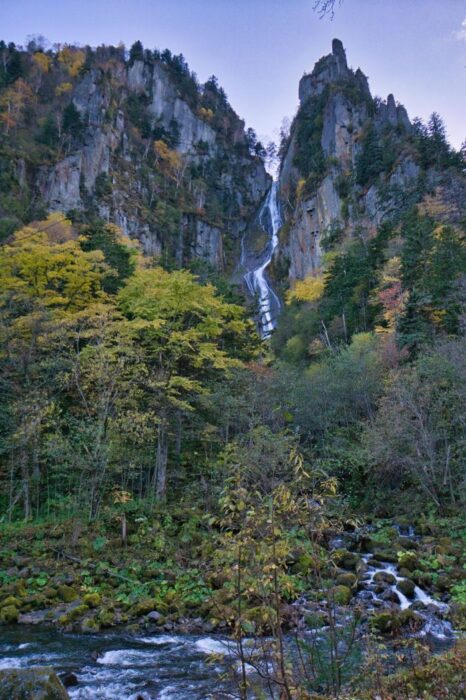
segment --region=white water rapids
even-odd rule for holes
[[[259,222],[261,227],[270,237],[264,250],[258,259],[245,251],[243,238],[241,262],[242,266],[248,270],[243,276],[250,295],[258,299],[259,319],[259,324],[262,338],[269,338],[276,325],[276,317],[281,305],[278,297],[273,290],[266,277],[266,270],[272,260],[273,254],[278,244],[278,232],[282,224],[280,210],[277,197],[278,183],[274,181],[259,214]]]

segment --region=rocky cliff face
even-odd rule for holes
[[[299,84],[300,107],[292,125],[289,138],[284,146],[280,174],[280,193],[287,224],[281,238],[280,258],[288,264],[288,278],[291,283],[319,270],[324,250],[353,236],[370,237],[383,220],[399,208],[417,188],[421,172],[418,155],[412,145],[414,131],[404,107],[396,103],[392,94],[385,101],[372,98],[366,77],[359,69],[354,71],[348,67],[344,48],[340,40],[334,40],[331,54],[319,60],[310,74],[304,75]]]
[[[269,183],[262,160],[253,152],[242,122],[228,104],[225,94],[213,79],[200,87],[182,58],[140,50],[128,59],[121,48],[103,47],[95,50],[68,49],[68,53],[42,54],[47,64],[38,89],[33,93],[38,67],[37,52],[21,52],[22,78],[27,94],[27,107],[34,113],[35,123],[27,125],[21,114],[14,132],[5,135],[10,157],[8,167],[12,172],[15,201],[22,197],[36,208],[67,213],[76,221],[88,221],[98,217],[118,225],[126,235],[140,240],[146,253],[164,257],[180,266],[197,257],[220,271],[234,265],[241,235],[263,198]],[[20,138],[23,125],[30,144],[22,153]],[[6,205],[0,215],[11,219],[11,212]],[[31,213],[26,211],[19,218],[22,224]]]

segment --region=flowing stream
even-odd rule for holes
[[[202,637],[191,635],[130,635],[120,631],[107,634],[65,634],[52,628],[16,626],[2,629],[0,641],[0,669],[11,668],[29,668],[35,666],[50,666],[61,676],[72,674],[76,676],[77,684],[66,689],[73,700],[199,700],[231,698],[232,687],[227,670],[228,644],[219,638]],[[208,658],[213,654],[218,654],[218,660],[211,662]]]
[[[259,222],[262,229],[267,233],[268,237],[266,246],[258,255],[251,251],[247,251],[244,237],[242,243],[241,266],[248,271],[243,275],[249,294],[258,299],[259,319],[259,326],[263,339],[269,338],[276,325],[276,321],[281,305],[278,297],[273,290],[271,284],[267,279],[266,270],[272,260],[273,254],[278,244],[278,232],[282,224],[280,209],[277,196],[278,182],[274,181],[259,214]]]
[[[225,700],[236,696],[232,670],[237,670],[238,658],[234,643],[218,636],[150,633],[131,634],[122,630],[96,634],[78,634],[64,633],[56,629],[37,626],[16,625],[2,628],[0,639],[0,668],[29,668],[35,666],[50,666],[60,675],[75,674],[76,684],[67,688],[72,700]],[[407,635],[424,638],[434,652],[446,648],[454,642],[455,632],[445,616],[449,606],[432,597],[416,584],[408,597],[399,587],[404,580],[395,564],[379,561],[369,554],[361,556],[364,568],[361,576],[357,598],[368,612],[395,611],[413,608],[421,621],[421,627]],[[307,625],[303,635],[319,647],[319,653],[325,655],[326,627]],[[346,628],[351,617],[347,608],[342,608],[339,613],[337,626]],[[415,537],[414,532],[410,530],[406,537]],[[336,539],[334,546],[340,547],[342,542]],[[248,671],[255,678],[254,670],[249,666]],[[248,642],[254,647],[255,639]]]

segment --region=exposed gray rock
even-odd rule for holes
[[[321,264],[321,245],[326,233],[338,230],[342,230],[341,241],[356,234],[369,240],[383,220],[400,207],[400,194],[414,189],[421,170],[408,149],[399,156],[390,173],[383,174],[383,181],[370,183],[364,189],[355,183],[355,172],[364,141],[364,131],[371,120],[381,137],[390,128],[397,136],[412,129],[406,109],[395,101],[393,94],[389,94],[386,101],[372,101],[367,78],[360,69],[354,72],[348,66],[343,45],[339,40],[334,40],[331,54],[319,60],[311,73],[302,77],[299,88],[300,109],[291,128],[291,137],[282,160],[280,175],[280,191],[284,214],[288,223],[287,240],[282,242],[278,253],[288,259],[290,281],[318,272]],[[306,115],[315,100],[329,84],[333,85],[323,106],[322,119],[321,145],[326,164],[326,174],[316,187],[314,195],[301,200],[295,197],[297,184],[303,176],[295,165],[298,124]],[[346,199],[343,217],[340,193]]]
[[[208,144],[210,148],[214,147],[216,140],[215,131],[204,121],[194,114],[186,102],[181,99],[163,66],[156,64],[154,67],[152,87],[153,96],[150,110],[155,119],[160,121],[165,128],[169,128],[172,120],[176,121],[180,130],[180,136],[178,149],[183,153],[188,153],[193,150],[194,146],[201,141]]]
[[[227,116],[228,142],[220,129],[216,131],[201,114],[197,114],[179,91],[166,66],[158,60],[153,65],[138,60],[127,66],[121,61],[113,61],[104,77],[99,67],[87,72],[75,86],[71,96],[85,126],[82,144],[69,138],[64,141],[65,156],[53,166],[40,169],[35,184],[46,206],[52,211],[84,210],[91,202],[105,221],[119,225],[124,234],[140,241],[145,254],[160,256],[166,246],[180,265],[187,264],[186,256],[200,256],[218,269],[224,269],[224,236],[233,236],[236,244],[268,188],[270,179],[261,160],[244,154],[246,140],[243,123],[231,109]],[[164,193],[157,190],[156,179],[144,159],[154,143],[148,138],[146,154],[141,157],[141,143],[135,148],[132,123],[126,123],[123,106],[131,95],[142,96],[152,128],[162,127],[169,133],[176,127],[179,137],[177,148],[182,158],[183,173],[188,173],[191,166],[208,171],[210,161],[218,156],[226,166],[220,177],[222,188],[236,201],[241,214],[218,226],[208,224],[203,220],[204,195],[201,186],[197,207],[199,212],[179,217],[179,230],[166,232],[164,225]],[[96,196],[96,186],[99,176],[106,176],[112,190],[104,196]],[[25,180],[24,168],[19,162],[16,166],[20,182]],[[156,209],[159,199],[163,212],[157,217]],[[189,186],[194,193],[197,187],[195,179]],[[240,144],[243,150],[234,151],[234,144]],[[168,217],[176,223],[176,211]],[[241,188],[237,183],[241,172]]]
[[[222,234],[220,229],[216,228],[201,220],[197,220],[196,227],[195,256],[205,260],[211,264],[217,269],[223,269],[223,255]]]
[[[349,70],[347,64],[345,51],[342,42],[335,38],[332,43],[332,54],[321,59],[316,65],[312,73],[303,76],[299,85],[299,97],[301,104],[311,97],[315,97],[321,94],[328,83],[336,81],[349,75]]]

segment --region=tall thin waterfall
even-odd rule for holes
[[[243,240],[242,263],[248,270],[244,275],[244,279],[250,294],[258,298],[259,314],[259,323],[261,334],[264,339],[269,338],[276,325],[276,319],[281,305],[278,297],[273,290],[266,276],[266,270],[272,260],[273,254],[278,244],[278,232],[282,223],[279,205],[277,198],[278,183],[274,181],[259,214],[259,222],[264,231],[270,236],[265,247],[258,260],[256,256],[246,254]]]

